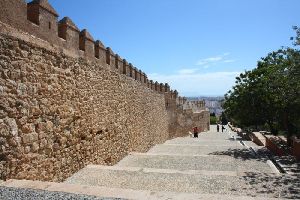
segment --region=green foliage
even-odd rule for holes
[[[295,37],[291,37],[291,40],[295,41],[294,42],[294,44],[295,46],[300,45],[300,27],[296,26],[293,26],[294,31],[295,29],[296,35]]]
[[[212,116],[211,114],[210,119],[210,124],[213,125],[217,124],[217,117],[216,116]]]
[[[285,131],[287,135],[299,134],[300,128],[300,50],[289,48],[284,49],[280,49],[274,52],[270,53],[259,61],[256,68],[250,71],[246,71],[236,78],[236,84],[225,96],[224,108],[227,115],[233,123],[237,124],[242,127],[248,127],[253,126],[257,129],[263,127],[267,124],[271,132],[276,134],[279,132]]]

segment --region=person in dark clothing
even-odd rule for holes
[[[217,124],[217,132],[219,132],[219,124]]]
[[[198,138],[198,128],[196,127],[193,128],[194,137],[197,138]]]
[[[224,125],[223,124],[222,127],[222,133],[225,129]]]

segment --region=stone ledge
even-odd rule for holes
[[[116,165],[114,166],[94,165],[89,165],[84,168],[77,173],[80,173],[81,171],[90,170],[88,169],[100,170],[123,171],[132,172],[153,173],[175,174],[190,175],[197,175],[218,176],[244,176],[248,173],[247,172],[239,171],[218,171],[198,170],[186,170],[168,169],[152,168],[134,167],[130,167],[126,166],[126,167]],[[278,173],[274,171],[274,173],[269,173],[267,174],[274,175],[278,175]],[[76,176],[77,172],[76,174],[73,174]],[[71,176],[69,179],[72,178]]]
[[[97,187],[62,183],[44,182],[39,181],[19,180],[10,180],[1,184],[0,186],[7,188],[26,189],[42,190],[54,192],[60,192],[85,195],[100,197],[118,198],[127,199],[146,199],[151,200],[158,199],[181,200],[179,199],[192,200],[196,199],[203,200],[211,200],[215,199],[230,200],[279,200],[279,198],[254,197],[242,196],[227,195],[213,194],[202,194],[188,193],[166,192],[157,192],[146,190],[138,190],[115,188],[110,188],[98,186]],[[0,194],[0,198],[3,194]]]

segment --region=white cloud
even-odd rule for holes
[[[237,60],[231,59],[229,59],[227,60],[222,61],[225,63],[232,63],[236,61]]]
[[[223,95],[233,86],[235,81],[235,77],[241,73],[239,72],[210,72],[208,73],[193,73],[195,74],[187,73],[179,73],[167,75],[149,74],[149,78],[160,82],[165,83],[165,82],[169,83],[172,89],[176,89],[182,96],[188,96],[211,95]]]
[[[180,74],[193,74],[194,73],[199,69],[193,68],[189,69],[182,69],[177,72]]]
[[[221,56],[214,56],[216,57],[211,57],[199,60],[196,65],[202,65],[211,64],[218,61],[222,60],[224,58]]]
[[[215,65],[222,62],[224,63],[228,63],[235,62],[235,60],[231,59],[229,59],[225,58],[231,54],[227,52],[221,55],[210,57],[202,59],[199,60],[196,64],[196,65],[200,66],[204,66],[204,68],[208,68],[213,65]]]

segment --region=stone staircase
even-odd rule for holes
[[[251,151],[248,147],[259,149],[254,143],[244,142],[233,132],[217,133],[213,125],[210,132],[201,133],[198,139],[189,137],[177,138],[167,141],[163,144],[156,145],[146,153],[132,153],[126,157],[114,166],[105,166],[89,165],[69,178],[63,183],[47,183],[43,182],[39,183],[32,181],[12,181],[3,184],[5,187],[41,190],[45,191],[56,192],[74,193],[80,195],[88,195],[87,199],[91,198],[110,199],[118,198],[123,199],[280,199],[289,198],[300,199],[300,188],[299,175],[295,174],[280,174],[276,167],[272,163],[264,154],[260,155]]]

